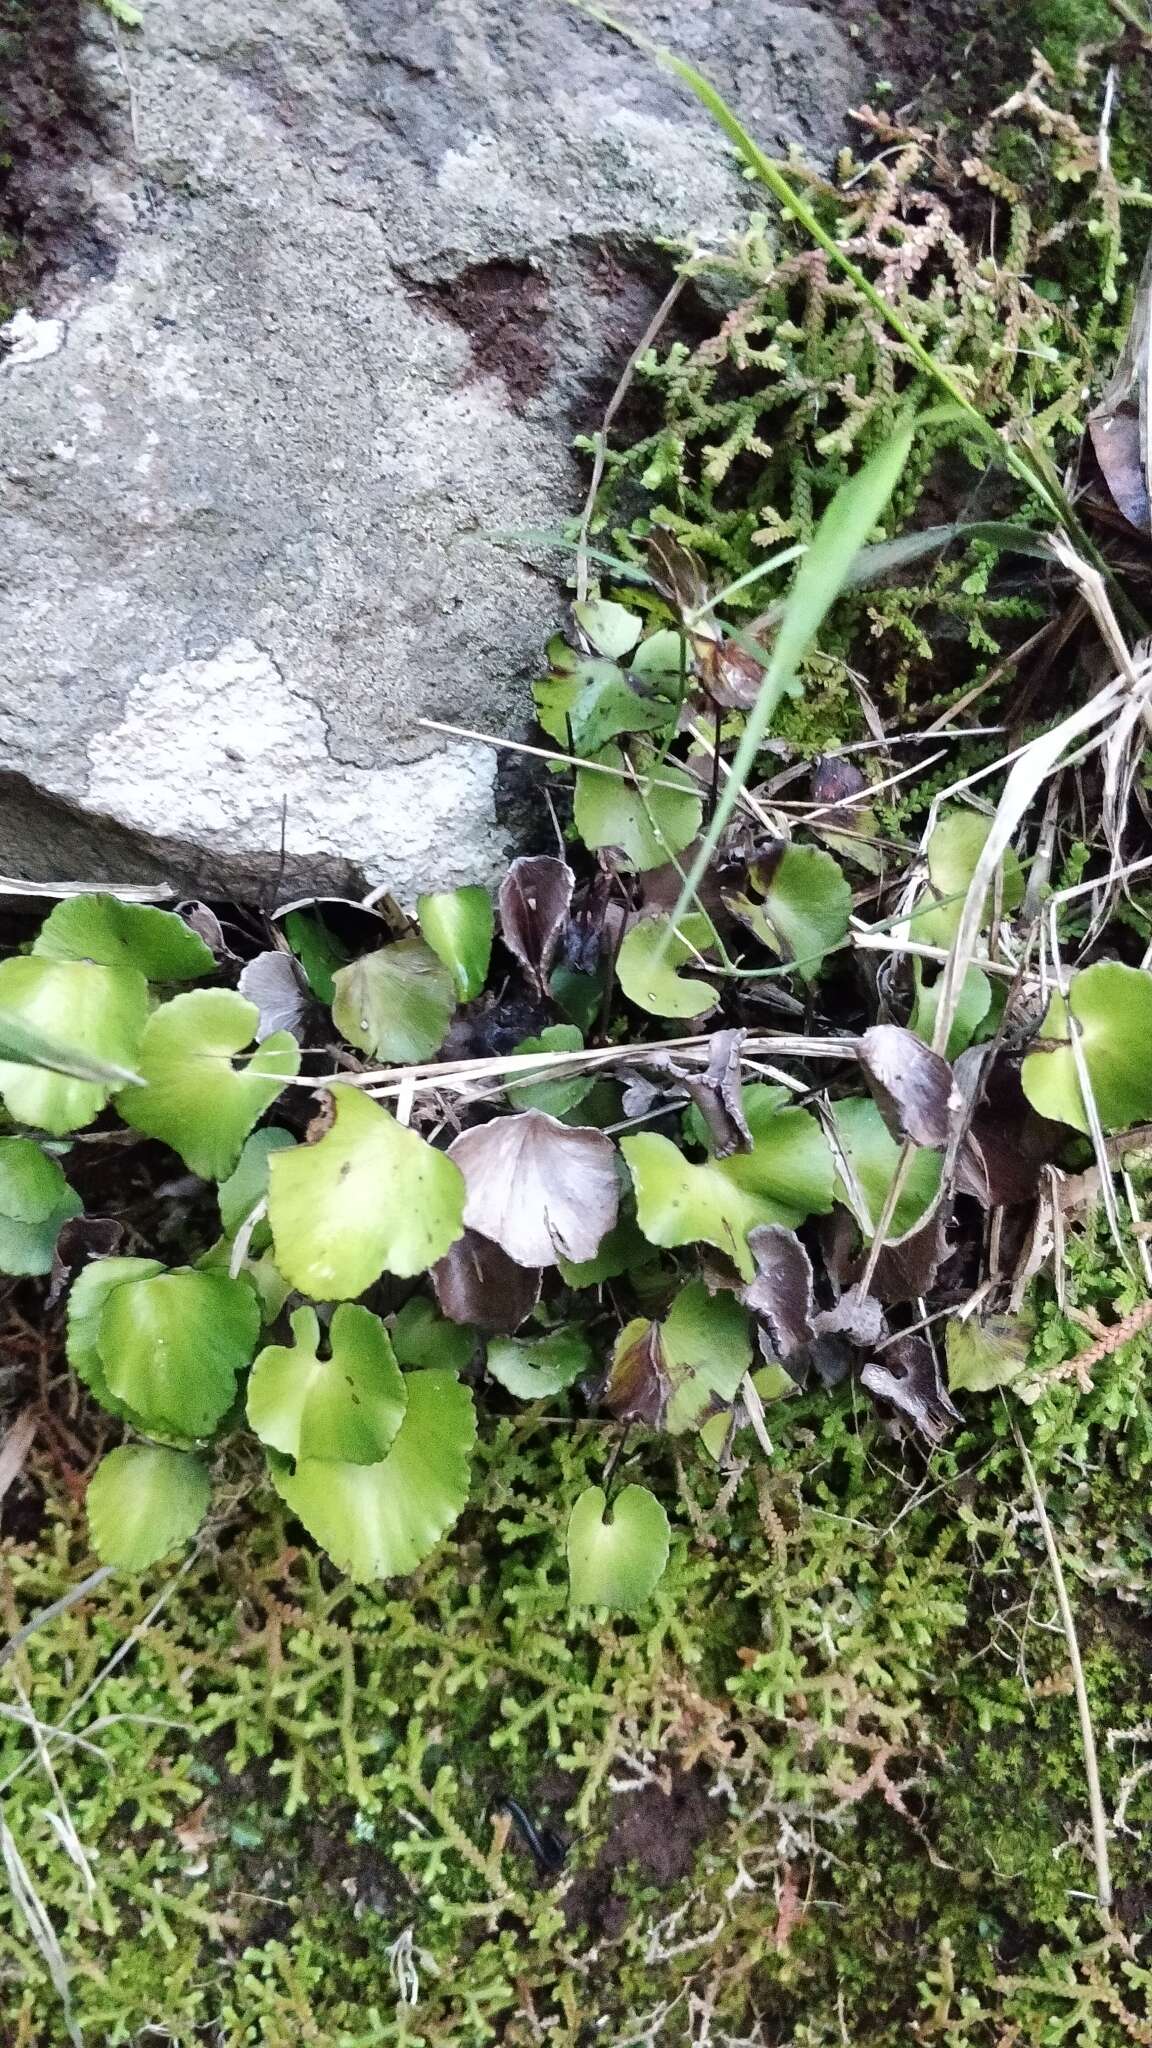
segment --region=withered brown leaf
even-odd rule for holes
[[[498,899],[503,941],[524,968],[541,994],[545,993],[548,977],[567,923],[576,879],[568,864],[550,856],[523,856],[512,862],[500,886]]]
[[[907,1139],[925,1148],[941,1149],[947,1145],[961,1100],[949,1063],[903,1026],[875,1025],[864,1033],[857,1050],[860,1065],[889,1132],[897,1142]]]
[[[619,1195],[615,1150],[610,1140],[594,1128],[568,1126],[542,1111],[532,1109],[467,1130],[454,1140],[448,1153],[466,1178],[465,1225],[496,1242],[519,1266],[546,1267],[563,1257],[576,1264],[592,1259],[617,1218]]]
[[[510,1333],[519,1327],[537,1303],[543,1278],[540,1269],[516,1264],[496,1243],[467,1228],[431,1271],[432,1283],[441,1312],[451,1320],[491,1332]]]
[[[601,1396],[601,1403],[620,1421],[637,1422],[656,1430],[663,1427],[672,1390],[670,1373],[660,1322],[637,1318],[625,1326],[616,1343],[609,1375]]]
[[[940,1443],[955,1423],[963,1419],[945,1389],[932,1345],[922,1335],[911,1335],[894,1341],[883,1354],[883,1363],[871,1361],[861,1370],[861,1382],[874,1397],[896,1411],[901,1426],[908,1425],[933,1445]]]

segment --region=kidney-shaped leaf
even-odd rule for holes
[[[156,1276],[165,1270],[161,1262],[144,1258],[108,1257],[95,1261],[77,1275],[68,1296],[66,1350],[69,1364],[103,1407],[122,1420],[133,1420],[129,1407],[113,1395],[107,1384],[100,1349],[101,1320],[108,1297],[113,1290],[130,1282]]]
[[[44,1274],[51,1271],[56,1242],[63,1224],[84,1211],[82,1202],[67,1181],[59,1164],[31,1140],[20,1138],[0,1139],[0,1272],[12,1275]]]
[[[284,1501],[341,1570],[356,1580],[367,1581],[410,1573],[454,1523],[466,1503],[470,1487],[470,1456],[476,1432],[472,1394],[450,1373],[432,1371],[407,1375],[408,1401],[403,1422],[385,1460],[369,1465],[304,1459],[292,1472],[287,1461],[274,1454],[269,1458],[273,1480]]]
[[[621,988],[630,1001],[651,1014],[662,1017],[688,1019],[708,1014],[719,1001],[715,989],[706,982],[679,974],[678,969],[704,952],[714,939],[709,921],[703,914],[690,912],[684,916],[674,933],[669,918],[662,916],[640,920],[626,934],[617,953],[616,972]]]
[[[0,1093],[13,1119],[58,1136],[89,1124],[106,1104],[113,1086],[136,1075],[138,1050],[148,1015],[148,990],[145,978],[134,969],[24,956],[0,961],[0,1018],[7,1049],[15,1049],[14,1038],[25,1038],[32,1049],[41,1044],[45,1060],[51,1059],[53,1047],[66,1047],[77,1074],[91,1070],[108,1078],[89,1080],[0,1060]]]
[[[465,1131],[453,1142],[448,1154],[463,1173],[467,1189],[464,1220],[469,1228],[496,1242],[519,1266],[542,1267],[555,1264],[559,1256],[574,1261],[590,1260],[616,1220],[620,1195],[611,1141],[595,1129],[567,1126],[541,1111],[530,1110]]]
[[[244,1141],[254,1124],[282,1092],[285,1081],[299,1073],[300,1048],[290,1033],[278,1033],[264,1040],[242,1069],[233,1065],[233,1057],[249,1047],[260,1022],[257,1007],[233,991],[212,988],[179,995],[153,1013],[144,1032],[137,1060],[144,1085],[122,1091],[116,1104],[126,1123],[173,1146],[193,1172],[210,1179],[224,1180],[235,1171]]]
[[[154,907],[123,902],[108,894],[78,895],[56,905],[43,925],[32,947],[33,955],[60,960],[85,960],[111,967],[128,967],[141,973],[147,980],[163,982],[197,979],[215,970],[215,958],[209,946],[178,915]]]
[[[663,1506],[647,1488],[630,1484],[616,1497],[608,1514],[603,1488],[589,1487],[575,1501],[568,1524],[567,1543],[571,1606],[602,1607],[616,1612],[633,1613],[648,1601],[667,1565],[670,1545],[669,1521]]]
[[[347,1299],[363,1293],[385,1269],[400,1277],[412,1277],[442,1257],[461,1232],[465,1185],[456,1165],[355,1088],[340,1083],[331,1090],[334,1118],[330,1129],[314,1143],[275,1153],[270,1162],[269,1214],[278,1266],[294,1287],[321,1300]]]
[[[328,1335],[329,1357],[321,1359],[320,1325],[314,1309],[305,1306],[291,1316],[294,1345],[268,1347],[255,1358],[248,1385],[247,1414],[252,1428],[264,1443],[294,1459],[311,1458],[363,1464],[378,1463],[387,1453],[402,1423],[406,1405],[406,1387],[382,1321],[362,1306],[345,1303],[335,1308]]]
[[[842,944],[847,935],[852,905],[852,891],[834,857],[818,848],[776,841],[749,863],[742,888],[723,891],[726,905],[767,946],[784,961],[793,963],[802,980],[811,981],[816,977],[826,953]]]
[[[708,1242],[731,1257],[745,1280],[751,1280],[756,1269],[747,1244],[748,1232],[760,1224],[779,1223],[794,1227],[814,1213],[828,1213],[833,1201],[833,1162],[818,1121],[805,1111],[789,1108],[787,1091],[757,1085],[743,1090],[743,1109],[753,1140],[751,1150],[693,1164],[670,1139],[642,1131],[622,1140],[621,1148],[636,1186],[638,1223],[648,1240],[668,1248],[697,1241]]]
[[[424,940],[451,975],[458,999],[466,1003],[482,992],[488,973],[494,930],[494,912],[488,889],[470,884],[451,891],[420,895],[417,900],[417,914]]]
[[[910,929],[914,938],[949,947],[959,927],[965,897],[991,829],[991,818],[974,811],[959,808],[941,815],[928,841],[927,860],[931,888],[914,915]],[[1016,854],[1009,848],[1001,861],[997,880],[986,901],[982,921],[988,924],[998,903],[1001,914],[1009,914],[1019,907],[1024,895],[1024,879]]]
[[[429,945],[419,938],[405,938],[367,954],[334,972],[333,1021],[349,1043],[381,1060],[403,1064],[427,1062],[441,1049],[457,1003],[452,974]]]
[[[549,1333],[523,1339],[506,1338],[490,1342],[487,1348],[487,1371],[508,1391],[519,1399],[537,1399],[560,1392],[592,1368],[592,1354],[587,1338],[577,1326],[568,1326]]]
[[[890,1135],[877,1104],[869,1098],[847,1098],[832,1105],[837,1133],[872,1229],[878,1226],[902,1149]],[[904,1237],[925,1216],[938,1194],[942,1168],[940,1154],[930,1150],[916,1150],[912,1158],[895,1211],[890,1236],[895,1239]],[[840,1199],[854,1209],[848,1191],[838,1177],[837,1190]]]
[[[207,1437],[225,1415],[235,1398],[237,1376],[250,1362],[259,1335],[260,1313],[257,1297],[247,1281],[204,1271],[176,1270],[130,1281],[110,1289],[99,1320],[98,1351],[107,1387],[148,1432],[185,1438]]]
[[[1118,1131],[1152,1118],[1152,974],[1114,962],[1100,962],[1072,977],[1067,1005],[1055,995],[1040,1029],[1040,1038],[1065,1042],[1027,1054],[1020,1077],[1027,1100],[1039,1114],[1088,1134],[1091,1128],[1069,1036],[1069,1008],[1079,1031],[1080,1045],[1101,1125],[1107,1131]]]
[[[209,1473],[198,1457],[154,1445],[123,1445],[104,1456],[89,1483],[86,1501],[90,1535],[97,1553],[105,1563],[130,1571],[142,1571],[193,1537],[207,1510],[212,1493]]]
[[[665,761],[657,768],[652,750],[638,745],[630,751],[641,784],[653,777],[641,791],[622,772],[606,773],[604,769],[625,771],[624,755],[617,745],[602,749],[595,758],[601,766],[583,767],[577,770],[574,803],[576,829],[588,849],[618,848],[627,864],[640,872],[664,865],[687,847],[699,832],[703,805],[697,786],[683,770]]]

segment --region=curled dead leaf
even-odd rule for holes
[[[635,1422],[654,1429],[663,1428],[672,1389],[661,1324],[638,1317],[626,1325],[616,1343],[608,1379],[601,1396],[601,1403],[620,1421]]]
[[[918,1146],[938,1150],[946,1147],[962,1100],[949,1063],[904,1027],[889,1024],[874,1026],[864,1033],[857,1050],[860,1065],[888,1130],[896,1141],[909,1139]]]
[[[756,1264],[756,1277],[741,1292],[740,1299],[756,1315],[770,1342],[772,1355],[784,1365],[809,1347],[813,1336],[813,1274],[809,1257],[795,1232],[779,1225],[764,1225],[749,1231],[748,1245]]]
[[[516,1264],[498,1245],[468,1227],[431,1270],[432,1283],[441,1312],[453,1322],[469,1325],[487,1332],[507,1334],[516,1330],[533,1310],[539,1297],[542,1277],[540,1269]]]
[[[563,861],[547,856],[524,856],[512,862],[500,887],[498,900],[503,942],[522,965],[541,994],[546,991],[548,977],[566,927],[575,885],[573,870]]]
[[[901,1435],[913,1430],[934,1446],[942,1441],[956,1422],[963,1420],[944,1387],[932,1345],[922,1335],[910,1335],[894,1341],[883,1354],[883,1363],[872,1361],[861,1370],[861,1382],[878,1401],[895,1411],[895,1426]]]

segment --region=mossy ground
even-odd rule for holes
[[[138,1581],[112,1578],[34,1634],[0,1672],[0,1790],[10,1875],[22,1868],[59,1940],[75,2027],[86,2042],[481,2048],[479,2044],[789,2044],[789,2048],[1012,2048],[1152,2042],[1145,1947],[1152,1906],[1143,1838],[1152,1820],[1152,1539],[1146,1506],[1152,1418],[1144,1387],[1150,1345],[1137,1340],[1098,1367],[1091,1394],[1063,1381],[1022,1417],[1072,1589],[1100,1754],[1118,1910],[1107,1930],[1096,1913],[1082,1744],[1049,1567],[1001,1397],[968,1398],[966,1428],[932,1458],[888,1440],[847,1394],[798,1399],[771,1413],[775,1453],[726,1478],[699,1453],[638,1444],[634,1459],[674,1513],[674,1561],[644,1621],[599,1624],[567,1614],[562,1535],[571,1498],[604,1471],[602,1432],[544,1412],[485,1421],[476,1501],[454,1542],[407,1585],[357,1591],[320,1562],[240,1452],[226,1454],[223,1511],[190,1561]],[[40,1386],[42,1433],[18,1488],[0,1583],[11,1628],[63,1594],[90,1569],[80,1495],[94,1452],[92,1415],[75,1409],[49,1323]],[[65,2003],[9,1894],[0,1905],[0,2037],[7,2048],[52,2048],[70,2037]],[[1033,41],[1071,78],[1079,46],[1110,31],[1105,0],[1032,0],[1013,14],[1007,67]],[[1133,1298],[1102,1227],[1069,1230],[1070,1305],[1110,1319]],[[841,736],[857,702],[835,662],[788,732],[805,749]],[[572,1838],[560,1877],[541,1877],[499,1803],[507,1796]],[[1147,164],[1147,100],[1127,93],[1116,121],[1118,175]],[[1044,1286],[1036,1358],[1063,1359],[1083,1338]],[[713,519],[713,558],[736,567],[753,526],[730,494]],[[9,1298],[11,1355],[19,1361],[39,1305],[25,1289]],[[1124,322],[1124,295],[1100,309],[1093,348]],[[992,10],[968,10],[981,52],[998,46]],[[833,487],[847,452],[832,448],[816,497]],[[1058,282],[1086,299],[1097,269]],[[986,606],[956,606],[965,634]],[[968,642],[969,677],[992,654]]]

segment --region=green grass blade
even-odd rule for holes
[[[891,437],[835,496],[824,513],[784,605],[766,673],[709,827],[683,885],[668,931],[673,932],[693,900],[741,794],[754,772],[756,759],[782,693],[793,678],[843,586],[858,555],[887,506],[910,452],[916,425],[912,421]]]

